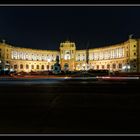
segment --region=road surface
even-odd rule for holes
[[[50,80],[46,79],[40,79],[36,80],[34,79],[26,80],[28,79],[20,80],[10,80],[0,81],[0,133],[3,134],[8,133],[25,134],[97,134],[102,133],[106,134],[117,133],[140,133],[140,94],[139,89],[140,85],[139,80],[125,80],[121,81],[117,80],[108,80],[108,81],[92,79],[54,79]]]

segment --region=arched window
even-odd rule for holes
[[[34,69],[34,65],[32,65],[31,68]]]
[[[102,69],[104,69],[104,65],[102,65]]]
[[[29,69],[29,65],[26,65],[26,69]]]
[[[47,65],[47,71],[49,69],[49,65]]]
[[[99,69],[99,65],[97,65],[97,69]]]
[[[18,68],[17,65],[14,65],[14,69],[17,69]]]
[[[23,64],[21,64],[20,67],[20,69],[23,69]]]
[[[122,64],[120,62],[119,64],[119,68],[122,68]]]
[[[107,69],[110,69],[110,65],[108,63],[107,65]]]
[[[39,65],[37,65],[37,69],[39,69]]]
[[[114,70],[116,68],[116,64],[114,64],[112,66]]]
[[[44,69],[44,65],[43,66],[42,64],[41,69]]]

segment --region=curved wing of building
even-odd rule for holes
[[[60,43],[60,51],[44,50],[32,49],[16,47],[9,45],[4,42],[0,44],[0,69],[8,69],[8,68],[16,70],[17,72],[26,71],[24,72],[37,71],[45,71],[52,70],[53,65],[56,63],[56,57],[59,56],[60,62],[59,60],[62,70],[68,70],[72,71],[77,70],[100,69],[107,69],[111,71],[119,71],[136,72],[140,72],[140,41],[139,39],[135,39],[129,38],[130,39],[126,41],[119,44],[97,48],[95,48],[87,50],[76,50],[76,46],[74,42],[66,41],[62,43]]]

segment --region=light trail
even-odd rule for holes
[[[107,77],[103,76],[99,77],[99,76],[96,78],[101,79],[105,79],[118,80],[139,80],[140,78],[140,77]]]

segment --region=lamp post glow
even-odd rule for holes
[[[48,63],[49,62],[52,60],[48,59]]]
[[[127,72],[131,71],[130,70],[130,65],[127,64],[123,66],[122,69]]]

